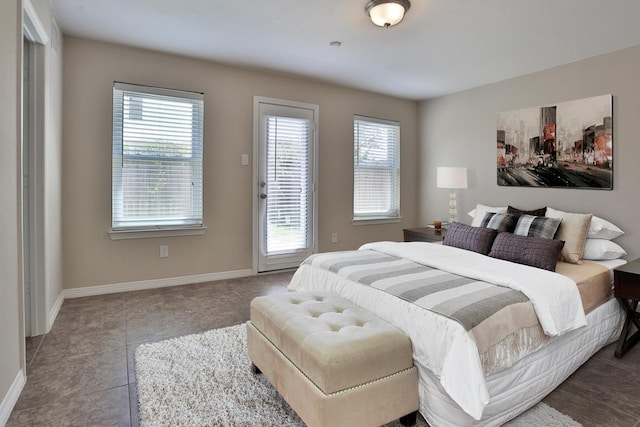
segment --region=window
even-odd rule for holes
[[[400,133],[399,123],[390,121],[359,116],[354,116],[354,195],[353,216],[354,220],[366,220],[399,218],[400,184],[400,160],[399,155]]]
[[[119,83],[114,83],[113,92],[112,214],[112,230],[117,231],[150,230],[197,227],[202,227],[202,198],[203,116],[204,105],[203,94]]]
[[[266,200],[264,223],[265,233],[265,251],[267,255],[306,249],[310,246],[310,209],[310,153],[309,119],[269,115],[266,115],[265,150],[265,172],[268,198]]]

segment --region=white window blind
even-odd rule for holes
[[[203,117],[204,107],[203,94],[119,83],[113,83],[113,143],[112,166],[112,226],[113,230],[150,229],[202,226],[202,195]]]
[[[266,152],[267,197],[264,233],[265,231],[266,253],[271,255],[279,253],[306,249],[309,244],[309,218],[310,188],[309,169],[310,165],[309,138],[309,121],[305,119],[274,116],[266,116],[266,133],[267,137]]]
[[[399,210],[400,194],[400,127],[398,122],[377,119],[359,116],[354,116],[354,195],[353,214],[354,220],[398,218],[400,214]]]

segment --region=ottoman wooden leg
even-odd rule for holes
[[[262,373],[260,369],[253,363],[251,363],[251,369],[252,373],[257,375]]]
[[[417,420],[417,411],[416,411],[404,416],[399,419],[400,423],[404,426],[413,426],[416,424]]]

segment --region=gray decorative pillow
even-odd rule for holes
[[[519,218],[513,233],[521,236],[536,237],[549,239],[553,239],[563,219],[526,215],[519,216]]]
[[[512,262],[526,265],[551,271],[555,271],[558,259],[564,245],[564,241],[544,238],[521,236],[509,233],[500,233],[495,239],[490,252],[488,256]]]
[[[507,209],[507,213],[513,214],[517,216],[525,215],[538,216],[545,216],[547,209],[547,207],[539,208],[540,209],[527,210],[523,210],[513,207],[509,205]]]
[[[488,212],[485,216],[479,226],[493,229],[499,232],[513,232],[518,219],[517,215],[496,213]]]
[[[443,244],[446,245],[472,251],[487,255],[491,249],[494,240],[498,234],[497,230],[481,227],[475,227],[455,222],[448,227]]]

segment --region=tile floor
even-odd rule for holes
[[[249,319],[249,303],[255,296],[284,292],[293,274],[289,272],[230,280],[65,300],[51,331],[45,335],[27,339],[27,382],[8,422],[7,426],[138,426],[136,383],[133,356],[136,347],[141,344],[241,323]]]
[[[247,278],[66,300],[50,333],[27,340],[27,383],[8,422],[7,426],[138,426],[136,385],[133,355],[135,348],[142,343],[238,324],[249,319],[249,303],[254,296],[284,292],[292,273],[280,273]],[[603,349],[556,390],[545,398],[545,402],[587,426],[619,426],[640,427],[640,405],[637,400],[637,392],[640,386],[640,344],[621,359],[614,359],[612,345]]]

